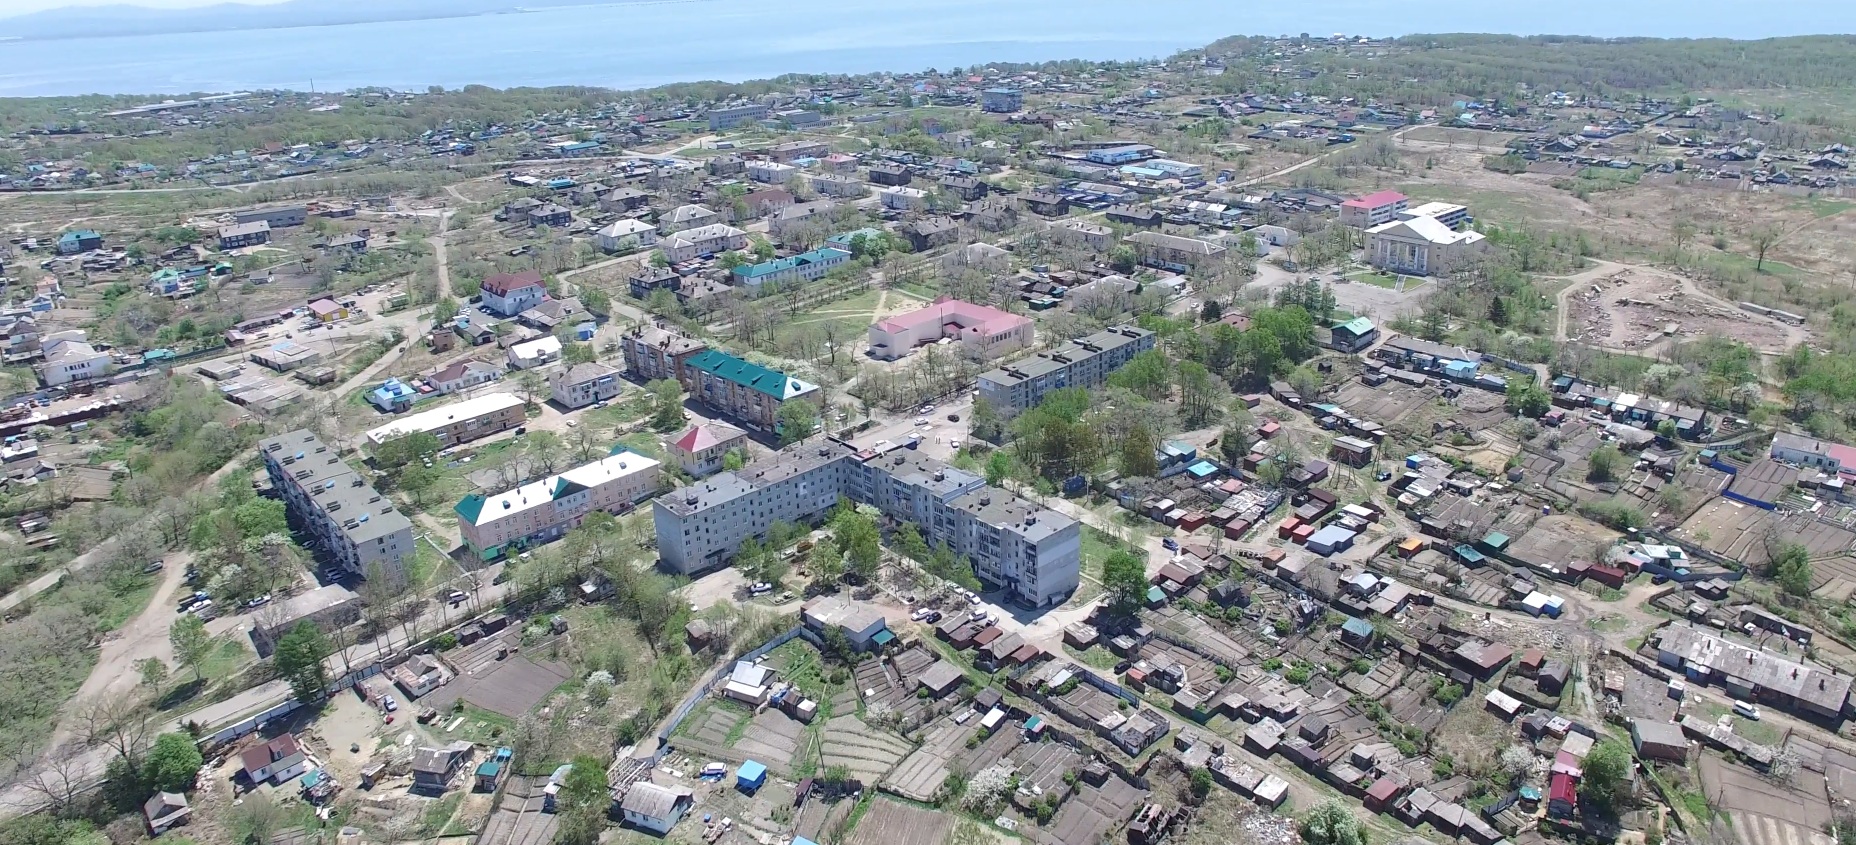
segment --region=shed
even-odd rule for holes
[[[743,763],[737,771],[737,788],[745,792],[752,793],[765,785],[767,778],[767,769],[765,765],[752,759]]]
[[[1632,740],[1639,756],[1648,759],[1657,759],[1685,763],[1689,748],[1689,742],[1679,726],[1666,722],[1658,722],[1645,719],[1633,719],[1631,725]]]

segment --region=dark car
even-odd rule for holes
[[[959,422],[961,418],[959,414],[955,413],[951,413],[947,415],[947,419],[952,422]]]
[[[939,611],[931,611],[924,616],[922,622],[929,624],[936,624],[943,618],[943,614]]]
[[[1117,663],[1114,668],[1114,674],[1119,675],[1126,673],[1130,669],[1132,665],[1131,661],[1123,660]]]

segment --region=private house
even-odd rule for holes
[[[641,380],[681,379],[686,363],[694,356],[708,349],[703,341],[663,329],[639,327],[621,337],[621,350],[628,370]]]
[[[720,471],[723,467],[723,459],[731,449],[746,447],[747,432],[722,422],[707,422],[692,426],[668,440],[666,444],[668,453],[686,473],[695,478],[702,478]]]
[[[686,204],[675,208],[658,219],[658,230],[665,236],[684,230],[698,228],[722,222],[721,216],[714,211],[702,205]]]
[[[442,685],[450,678],[450,674],[436,658],[429,654],[419,654],[407,659],[389,672],[395,684],[410,698],[416,699],[430,693]]]
[[[736,284],[755,291],[761,290],[763,285],[783,283],[792,280],[812,281],[823,277],[833,268],[849,262],[852,255],[850,251],[832,246],[828,246],[785,258],[774,259],[754,264],[739,265],[732,271]]]
[[[263,221],[221,227],[218,231],[218,243],[220,251],[225,251],[268,243],[270,239],[271,226]]]
[[[771,188],[751,192],[741,197],[739,202],[747,209],[750,216],[757,218],[766,216],[793,205],[797,202],[793,194],[781,188]]]
[[[1111,222],[1118,223],[1141,229],[1157,228],[1163,224],[1164,216],[1160,211],[1146,206],[1138,206],[1117,205],[1109,208],[1105,216]]]
[[[658,242],[657,228],[649,223],[634,219],[621,219],[595,231],[596,242],[600,250],[610,253],[623,252],[653,246]]]
[[[411,407],[419,398],[418,391],[396,377],[390,377],[378,387],[367,394],[368,401],[384,413],[396,413]]]
[[[899,165],[889,164],[879,164],[869,168],[867,172],[867,181],[872,184],[883,186],[894,187],[907,186],[912,180],[912,175],[908,169]]]
[[[915,251],[919,252],[952,243],[958,235],[958,225],[947,217],[934,217],[913,222],[903,227],[902,232]]]
[[[1369,264],[1384,271],[1422,276],[1443,274],[1483,251],[1486,247],[1485,238],[1481,233],[1472,231],[1458,232],[1436,219],[1428,216],[1379,224],[1367,230],[1366,258]]]
[[[561,298],[546,297],[540,304],[521,313],[517,318],[518,322],[543,332],[552,332],[559,327],[588,319],[588,314],[578,297]]]
[[[505,391],[486,394],[403,417],[365,433],[368,444],[377,445],[411,434],[421,432],[434,435],[443,446],[450,446],[472,441],[523,425],[526,421],[523,400]]]
[[[811,600],[802,606],[802,622],[809,628],[821,633],[834,629],[841,631],[854,649],[863,650],[884,644],[895,636],[887,628],[883,614],[868,604],[846,600],[835,596],[825,596]]]
[[[664,787],[647,780],[634,783],[626,790],[620,808],[624,823],[663,836],[693,807],[693,793],[685,787]]]
[[[262,744],[247,748],[240,756],[241,772],[249,783],[255,786],[272,783],[281,784],[302,774],[307,769],[307,758],[297,739],[290,733],[284,733]]]
[[[497,380],[502,374],[502,368],[486,362],[471,360],[457,361],[433,371],[425,380],[438,395],[448,395]]]
[[[926,210],[928,206],[928,195],[926,191],[908,187],[891,187],[878,191],[882,208],[895,211],[914,212]]]
[[[748,239],[744,231],[725,224],[715,223],[690,229],[680,230],[663,239],[660,248],[670,262],[677,263],[732,250],[739,250],[747,247]]]
[[[1399,192],[1386,190],[1346,200],[1340,204],[1339,220],[1342,224],[1361,229],[1368,229],[1395,220],[1400,212],[1405,211],[1409,204],[1409,198]]]
[[[1178,272],[1185,272],[1194,267],[1222,259],[1227,251],[1225,247],[1194,238],[1144,231],[1130,236],[1125,240],[1136,248],[1142,264]]]
[[[464,545],[483,561],[498,559],[513,549],[529,548],[558,539],[595,511],[622,515],[663,488],[660,462],[619,447],[606,457],[498,494],[470,494],[454,506]]]
[[[572,212],[567,208],[551,202],[529,210],[527,217],[527,224],[531,227],[547,226],[557,228],[566,228],[572,224]]]
[[[724,154],[710,159],[706,165],[706,171],[710,176],[719,177],[739,176],[745,174],[746,162],[741,157],[733,154]]]
[[[1377,341],[1380,335],[1374,323],[1367,317],[1358,317],[1332,327],[1330,347],[1336,350],[1348,353],[1356,353],[1370,346]]]
[[[53,387],[97,378],[107,374],[113,368],[113,361],[108,354],[97,350],[86,342],[80,330],[75,338],[60,337],[65,333],[57,333],[43,343],[44,361],[36,367],[42,383],[49,387]]]
[[[185,795],[163,791],[155,794],[145,801],[143,805],[144,816],[150,836],[157,837],[173,828],[187,823],[191,815],[191,809]]]
[[[57,242],[57,252],[61,255],[73,255],[100,249],[103,243],[102,235],[93,230],[84,229],[69,231],[61,234]]]
[[[549,380],[552,400],[559,406],[570,409],[579,409],[598,402],[611,400],[621,393],[623,383],[618,369],[598,362],[587,362],[553,373]]]
[[[964,353],[977,360],[988,360],[1031,345],[1035,337],[1034,322],[1028,318],[990,307],[951,299],[943,298],[921,309],[879,321],[869,329],[869,354],[880,359],[893,360],[906,356],[916,347],[946,339],[959,343]]]
[[[440,794],[447,790],[453,777],[469,761],[475,748],[469,741],[457,740],[443,748],[421,747],[415,751],[411,768],[414,780],[411,791],[433,795]]]
[[[499,316],[512,317],[539,304],[546,295],[546,289],[540,270],[527,270],[517,273],[500,273],[489,277],[481,283],[480,292],[483,305]]]
[[[506,353],[509,366],[516,370],[534,369],[560,360],[562,352],[562,341],[557,337],[550,335],[510,346]]]
[[[689,396],[725,414],[765,430],[778,431],[778,412],[784,402],[796,400],[816,401],[818,386],[757,365],[720,351],[711,349],[696,354],[685,361],[678,376]]]

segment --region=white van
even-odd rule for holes
[[[1733,706],[1733,712],[1737,715],[1749,720],[1758,721],[1760,718],[1760,712],[1756,705],[1742,701],[1736,701]]]

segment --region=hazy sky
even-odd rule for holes
[[[0,18],[7,17],[54,8],[77,6],[130,5],[160,8],[183,8],[222,4],[230,0],[126,0],[48,0],[0,0]],[[249,5],[266,5],[284,0],[235,0]]]

